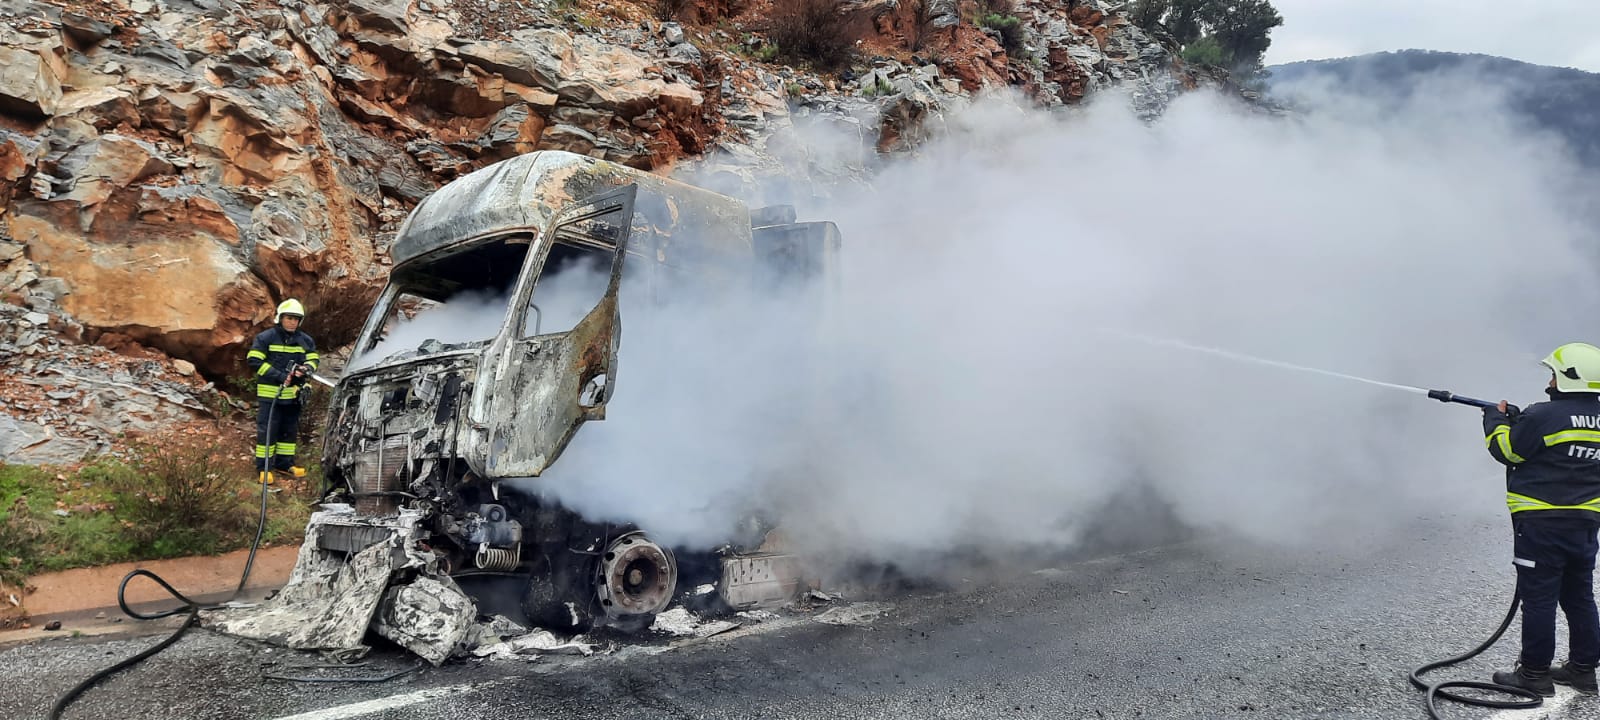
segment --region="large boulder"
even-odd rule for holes
[[[101,213],[88,235],[62,222],[55,212],[77,212],[67,203],[27,203],[11,223],[12,233],[26,244],[29,257],[45,276],[62,279],[70,292],[60,300],[61,307],[86,326],[102,331],[115,331],[219,371],[233,368],[238,359],[227,357],[228,351],[247,342],[251,329],[273,299],[265,284],[229,250],[240,241],[239,229],[214,200],[199,194],[187,196],[151,191],[132,204],[132,214]]]
[[[52,66],[37,52],[22,48],[0,46],[0,113],[13,115],[29,119],[41,120],[53,115],[62,96],[61,82]]]
[[[546,28],[519,33],[515,42],[487,41],[468,44],[455,51],[461,58],[519,84],[540,87],[554,92],[572,74],[570,69],[577,63],[571,36],[558,30]]]

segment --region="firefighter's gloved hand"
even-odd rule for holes
[[[1497,411],[1505,415],[1509,421],[1516,422],[1522,411],[1515,405],[1510,404],[1502,399],[1495,408],[1485,408],[1485,413],[1492,409]]]

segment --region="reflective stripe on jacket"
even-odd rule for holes
[[[320,359],[311,336],[301,331],[287,332],[280,326],[275,326],[257,335],[252,348],[247,354],[247,363],[257,378],[256,393],[258,398],[264,400],[297,401],[300,387],[295,385],[284,386],[290,371],[298,364],[308,364],[315,370]]]
[[[1483,410],[1486,447],[1493,458],[1507,466],[1507,505],[1512,514],[1536,512],[1542,517],[1577,517],[1600,521],[1600,397],[1589,393],[1564,393],[1547,389],[1552,400],[1530,406],[1513,421],[1494,407]]]

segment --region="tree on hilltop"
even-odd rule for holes
[[[1182,47],[1185,59],[1203,64],[1219,65],[1242,75],[1252,75],[1260,69],[1263,56],[1271,44],[1270,33],[1284,21],[1269,0],[1135,0],[1128,13],[1134,23],[1145,29],[1163,31]]]

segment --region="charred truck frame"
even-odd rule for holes
[[[765,527],[712,552],[685,554],[659,545],[641,528],[592,521],[536,493],[502,491],[502,481],[539,477],[555,463],[584,422],[603,420],[618,379],[623,273],[658,296],[681,283],[742,283],[830,274],[836,266],[841,237],[833,223],[796,223],[792,207],[751,210],[737,200],[610,162],[548,150],[506,160],[457,179],[423,201],[405,221],[394,242],[392,276],[361,331],[352,365],[332,392],[322,466],[337,503],[316,515],[303,553],[350,554],[397,536],[412,556],[425,555],[434,575],[449,577],[477,602],[479,612],[517,613],[540,627],[577,631],[599,624],[630,630],[646,626],[690,584],[714,584],[717,599],[735,609],[787,601],[800,583],[790,557],[764,550]],[[507,298],[494,337],[451,344],[432,337],[396,348],[405,319],[424,309],[468,297]],[[584,261],[602,268],[592,302],[573,311],[541,306],[540,283],[562,269]]]

